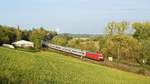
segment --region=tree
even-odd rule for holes
[[[141,44],[141,51],[140,49],[139,54],[138,58],[137,58],[139,63],[142,63],[143,60],[145,60],[145,62],[148,62],[146,63],[150,65],[150,51],[149,53],[150,47],[149,49],[150,43],[150,22],[134,22],[132,25],[132,27],[135,31],[133,35],[134,38],[138,39],[138,40]]]
[[[53,36],[54,38],[57,34],[57,32],[53,31],[48,31],[48,32],[44,38],[43,40],[49,42],[53,39]]]
[[[117,26],[116,22],[112,21],[113,22],[108,23],[106,27],[106,34],[111,35],[113,35],[115,31],[115,29]]]
[[[5,30],[1,24],[0,27],[0,45],[9,41],[9,38],[5,31]]]
[[[113,21],[109,23],[108,23],[106,27],[106,33],[109,35],[122,34],[124,34],[127,29],[129,25],[129,23],[125,21],[117,22]]]
[[[132,28],[136,30],[135,31],[133,35],[133,36],[139,40],[141,40],[146,39],[150,37],[150,22],[142,22],[144,23],[139,22],[135,22],[132,24]]]
[[[22,30],[21,32],[19,25],[16,30],[16,41],[18,41],[22,39]]]
[[[98,47],[99,43],[98,41],[94,41],[93,38],[86,39],[82,38],[74,38],[70,40],[69,41],[67,45],[67,46],[80,49],[85,50],[93,51],[94,52],[99,51],[99,45]]]
[[[144,59],[145,63],[146,63],[150,65],[150,51],[149,53],[150,47],[149,48],[150,44],[150,38],[148,39],[142,40],[140,41],[141,45],[141,49],[139,53],[140,55],[138,58],[141,63]],[[141,59],[141,60],[140,61],[140,59]]]
[[[121,45],[123,42],[126,29],[127,31],[128,26],[128,22],[124,21],[120,22],[113,22],[115,21],[108,23],[107,28],[106,26],[106,30],[107,34],[106,37],[109,43],[110,42],[113,44],[111,45],[115,45],[115,47],[117,54],[114,55],[117,55],[118,62],[120,60],[121,52]],[[107,45],[110,43],[106,44]],[[107,46],[109,47],[111,46]],[[107,48],[109,49],[111,48]]]
[[[64,46],[67,45],[68,41],[73,38],[71,37],[67,34],[61,34],[63,35],[58,35],[53,38],[51,42],[55,44],[62,45]]]
[[[79,48],[80,44],[80,39],[76,39],[72,38],[74,39],[69,40],[67,46],[74,48]]]
[[[16,38],[15,29],[11,27],[5,26],[0,25],[0,44],[6,43],[10,43],[14,42]]]
[[[22,33],[21,39],[24,40],[25,40],[29,41],[30,39],[29,35],[31,31],[25,30],[23,30]]]
[[[33,29],[31,33],[30,31],[30,41],[34,42],[35,48],[41,48],[41,40],[46,36],[47,32],[48,31],[44,30],[44,28],[40,27],[42,28]]]

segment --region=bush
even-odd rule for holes
[[[145,75],[145,70],[143,69],[139,69],[137,72],[137,73]]]
[[[58,35],[53,38],[51,42],[55,44],[64,46],[67,45],[68,41],[73,38],[71,37],[67,34],[61,34],[63,35]]]
[[[146,63],[146,64],[150,65],[150,59],[149,57]]]

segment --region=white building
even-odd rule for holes
[[[19,41],[13,43],[11,43],[17,47],[34,47],[34,43],[29,41],[21,40]]]
[[[13,45],[7,44],[3,44],[2,46],[14,49],[15,47]]]

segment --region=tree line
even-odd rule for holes
[[[107,27],[106,28],[106,32],[107,32],[103,38],[104,38],[103,41],[104,43],[102,44],[106,46],[101,47],[101,50],[108,56],[112,56],[118,60],[116,61],[121,61],[121,60],[129,62],[136,62],[142,64],[140,63],[145,63],[150,64],[150,51],[149,53],[150,47],[149,49],[150,43],[150,22],[137,22],[131,23],[131,24],[125,21],[121,21],[123,22],[112,22],[108,23]],[[135,31],[132,33],[126,33],[127,29],[131,28],[130,27]],[[100,44],[101,46],[101,43]]]
[[[68,35],[60,35],[55,37],[50,41],[53,43],[65,46],[87,50],[95,52],[97,51],[101,51],[104,55],[105,58],[109,57],[113,57],[116,62],[134,63],[143,64],[143,63],[148,64],[150,65],[150,51],[149,53],[150,47],[150,22],[136,22],[130,23],[126,21],[117,22],[113,21],[108,23],[105,29],[106,31],[104,35],[102,35],[91,37],[87,37],[80,38],[82,37],[76,38],[71,38],[68,33]],[[129,32],[129,28],[134,32]]]
[[[113,57],[116,62],[134,63],[143,64],[149,64],[150,66],[150,51],[149,53],[150,47],[150,22],[136,22],[130,23],[126,21],[119,21],[121,22],[112,21],[107,24],[105,28],[106,31],[104,35],[88,36],[80,37],[76,37],[78,36],[73,37],[72,34],[67,33],[61,34],[57,34],[57,32],[53,31],[48,31],[41,27],[39,28],[34,28],[31,30],[22,30],[19,26],[16,28],[5,26],[0,25],[0,44],[7,43],[11,43],[20,40],[26,40],[34,42],[35,46],[35,48],[40,48],[41,46],[41,40],[42,40],[56,44],[60,45],[65,46],[87,50],[95,52],[100,51],[102,52],[105,58],[109,57]],[[128,29],[133,30],[133,32],[129,32]]]
[[[46,39],[50,40],[55,36],[57,35],[57,32],[53,31],[49,31],[41,27],[39,28],[34,28],[31,30],[24,30],[19,27],[19,25],[17,28],[1,25],[0,26],[0,45],[5,44],[11,44],[13,42],[21,40],[25,40],[34,42],[35,48],[41,48],[41,40],[48,40]]]

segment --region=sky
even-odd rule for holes
[[[101,34],[105,32],[105,27],[108,22],[115,21],[120,21],[125,20],[129,22],[140,21],[150,21],[150,0],[0,0],[0,24],[2,25],[6,25],[15,27],[19,25],[21,28],[26,29],[30,29],[38,27],[43,27],[49,30],[54,30],[54,29],[60,33],[70,33],[91,34]]]

